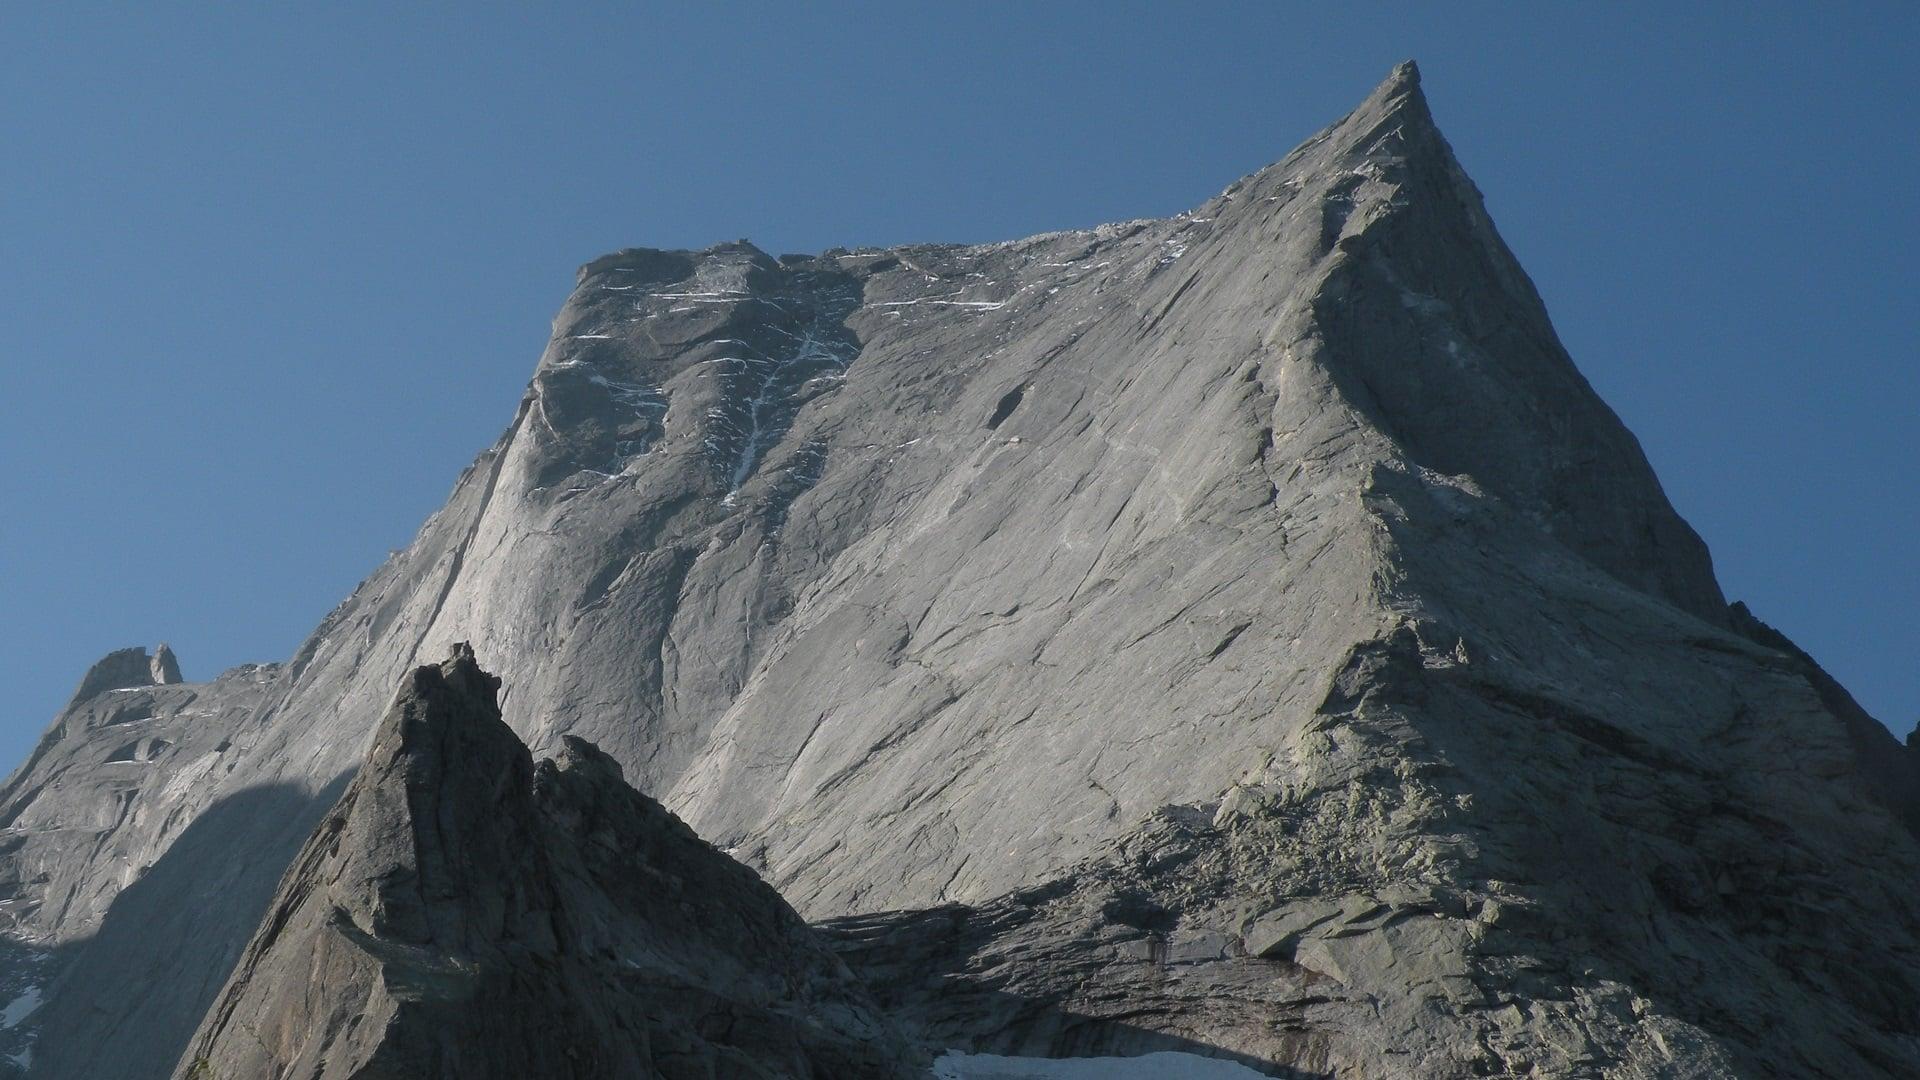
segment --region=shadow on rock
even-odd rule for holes
[[[1060,949],[1057,963],[1041,962],[1021,989],[998,985],[1016,965],[998,965],[995,973],[975,969],[971,959],[1000,945],[1031,916],[1025,903],[1006,899],[982,909],[959,905],[845,917],[815,927],[867,986],[879,1004],[935,1054],[945,1051],[1041,1058],[1135,1057],[1162,1052],[1175,1052],[1231,1062],[1282,1080],[1329,1080],[1333,1073],[1285,1063],[1322,1057],[1316,1037],[1305,1031],[1287,1029],[1288,1009],[1268,1006],[1244,994],[1246,987],[1223,985],[1210,998],[1215,1020],[1268,1029],[1268,1052],[1252,1053],[1153,1026],[1156,1015],[1171,1027],[1193,1019],[1168,998],[1164,1012],[1139,1007],[1158,998],[1151,992],[1137,994],[1114,1015],[1098,1015],[1071,999],[1094,985],[1098,978],[1070,948]],[[1167,982],[1163,966],[1147,963],[1130,968],[1138,980]]]
[[[343,774],[314,795],[288,784],[253,788],[219,801],[198,817],[150,869],[115,898],[95,936],[59,949],[48,968],[58,972],[48,989],[33,1054],[32,1077],[115,1077],[131,1080],[166,1077],[232,969],[274,893],[281,873],[322,814],[336,801],[350,777]],[[157,989],[155,993],[132,993],[130,988]]]

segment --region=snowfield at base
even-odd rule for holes
[[[1265,1080],[1265,1075],[1238,1063],[1181,1052],[1159,1052],[1133,1057],[1038,1058],[949,1052],[935,1060],[933,1074],[936,1080]]]
[[[41,996],[38,987],[29,987],[26,991],[11,1002],[0,1014],[0,1029],[11,1029],[35,1011],[41,1003]]]

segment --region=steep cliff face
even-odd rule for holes
[[[621,251],[584,266],[514,420],[408,548],[369,578],[283,667],[139,693],[196,696],[198,742],[161,748],[146,780],[120,786],[96,714],[114,695],[78,699],[2,797],[14,935],[49,952],[35,1060],[51,1075],[151,1076],[178,1057],[301,845],[356,769],[388,686],[464,639],[510,676],[503,717],[540,754],[586,737],[694,828],[756,869],[809,919],[835,919],[855,965],[935,1042],[981,1050],[1187,1049],[1318,1074],[1894,1075],[1913,1054],[1916,844],[1902,821],[1920,796],[1909,751],[1861,724],[1804,660],[1725,607],[1703,545],[1669,505],[1632,437],[1581,378],[1432,119],[1410,65],[1320,136],[1187,214],[1008,242],[771,257],[741,242],[698,252]],[[94,819],[94,787],[125,805]]]
[[[258,708],[280,674],[274,666],[237,668],[210,684],[180,684],[172,652],[164,648],[153,658],[140,648],[114,651],[90,668],[73,699],[25,763],[0,789],[0,831],[0,929],[19,939],[49,943],[93,934],[118,893],[154,865],[194,809],[193,790],[222,769],[233,746],[227,735]],[[173,681],[155,677],[171,670]]]
[[[751,872],[705,844],[662,807],[624,784],[619,766],[585,741],[566,736],[560,755],[537,763],[499,717],[492,678],[462,645],[450,661],[414,670],[378,728],[359,774],[292,863],[260,927],[174,1074],[186,1080],[279,1076],[428,1078],[678,1076],[903,1078],[924,1070],[846,970],[787,905]]]

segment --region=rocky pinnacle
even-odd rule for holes
[[[498,679],[480,669],[464,642],[447,661],[411,672],[377,729],[359,774],[295,860],[254,937],[175,1073],[184,1080],[221,1080],[290,1075],[321,1077],[603,1078],[676,1075],[906,1077],[913,1055],[844,969],[773,891],[623,781],[619,766],[583,740],[569,739],[558,757],[536,763],[498,714]]]

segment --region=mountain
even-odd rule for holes
[[[537,755],[585,738],[701,836],[756,871],[833,944],[875,1000],[927,1048],[1023,1055],[1201,1053],[1281,1076],[1897,1076],[1920,1059],[1919,765],[1789,641],[1722,597],[1705,547],[1668,503],[1636,442],[1579,374],[1432,118],[1411,64],[1321,135],[1187,214],[999,243],[771,256],[742,241],[697,252],[624,250],[585,265],[507,432],[467,470],[416,539],[330,614],[289,662],[198,684],[110,689],[75,702],[0,793],[0,916],[42,1005],[13,1029],[44,1076],[164,1076],[244,955],[285,871],[357,773],[390,688],[466,640],[504,677],[503,719]],[[167,732],[129,766],[117,754],[142,723]]]
[[[850,974],[789,906],[751,872],[700,841],[674,815],[624,783],[619,766],[585,741],[566,736],[559,756],[535,764],[497,711],[498,680],[480,670],[470,649],[456,645],[452,659],[413,671],[380,725],[356,778],[295,859],[257,932],[175,1073],[186,1080],[297,1075],[317,1077],[460,1077],[761,1076],[906,1077],[925,1073]]]

